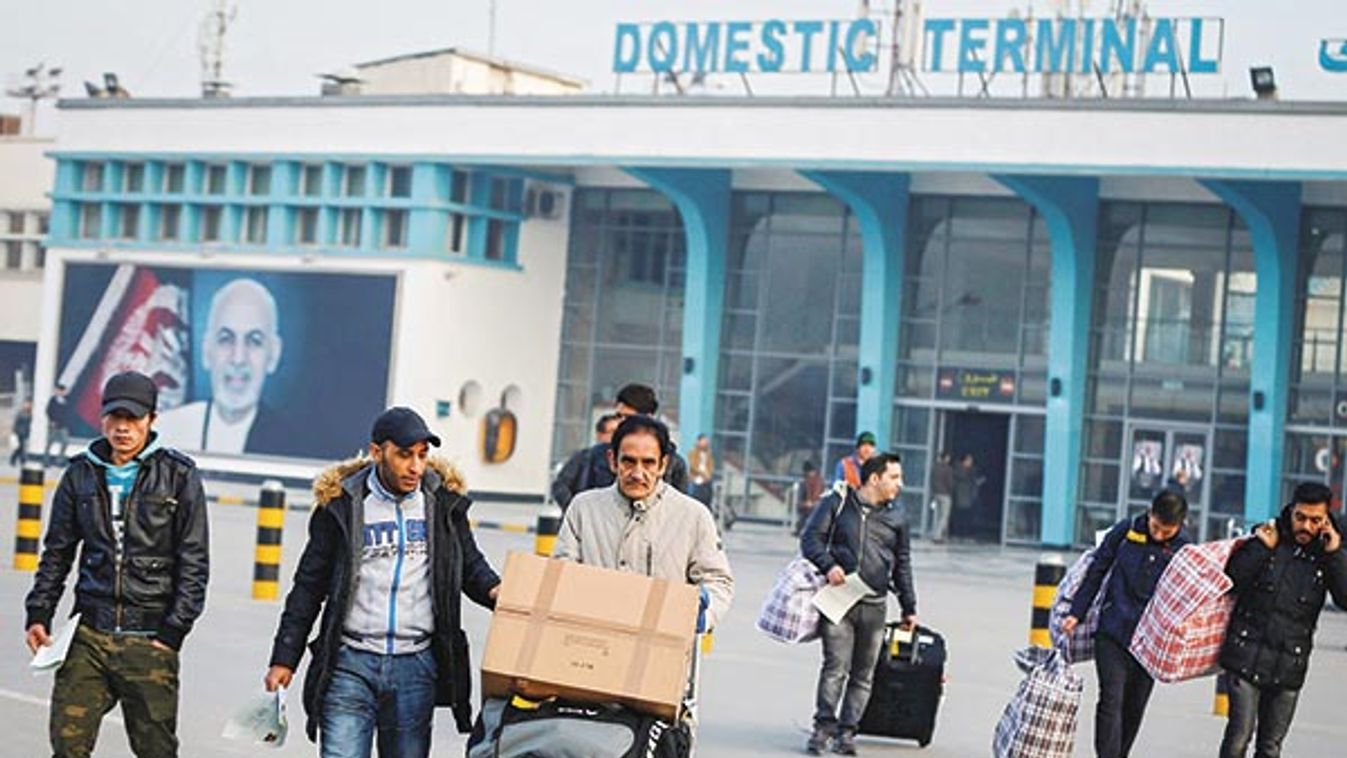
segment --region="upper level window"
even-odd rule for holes
[[[25,226],[24,212],[16,211],[3,214],[8,217],[7,229],[12,234],[23,234]]]
[[[318,238],[319,208],[298,208],[296,212],[295,229],[295,244],[306,245],[317,244]]]
[[[248,194],[256,196],[267,195],[271,193],[272,168],[268,165],[255,164],[248,167]]]
[[[408,225],[408,211],[398,209],[383,211],[382,238],[382,246],[386,248],[403,248],[407,247]]]
[[[140,206],[135,204],[126,204],[118,207],[117,236],[122,239],[134,239],[138,236],[140,213]]]
[[[322,164],[306,164],[302,167],[299,191],[301,195],[308,197],[314,197],[322,195],[323,168]]]
[[[103,188],[104,164],[93,162],[87,162],[83,164],[81,175],[81,189],[86,192],[100,192]]]
[[[206,166],[205,187],[206,194],[217,195],[223,195],[226,191],[228,166],[221,164],[210,164]]]
[[[160,210],[158,237],[163,241],[174,241],[180,238],[181,205],[165,205]]]
[[[215,242],[220,241],[222,232],[222,208],[218,206],[202,206],[200,220],[200,240],[206,242]]]
[[[123,182],[123,188],[125,193],[139,193],[144,191],[145,187],[145,167],[143,163],[129,163],[124,165]]]
[[[366,166],[360,165],[349,165],[345,167],[343,187],[343,195],[350,197],[359,197],[364,196],[367,172]]]
[[[356,247],[360,246],[362,214],[362,210],[357,208],[345,208],[340,211],[339,217],[338,244],[344,247]]]
[[[410,166],[389,166],[386,196],[397,198],[407,198],[411,196],[412,171]]]
[[[78,237],[85,239],[96,239],[101,236],[101,206],[96,203],[85,203],[80,205]]]
[[[466,172],[455,170],[452,175],[450,193],[450,198],[451,202],[462,204],[467,203],[469,176]]]
[[[164,166],[164,191],[168,193],[183,193],[185,185],[185,165],[180,163],[171,163]]]

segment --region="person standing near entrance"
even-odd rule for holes
[[[28,647],[32,652],[51,644],[52,623],[71,567],[79,560],[74,609],[81,617],[52,689],[49,735],[56,758],[91,756],[103,717],[119,703],[131,749],[139,758],[171,758],[178,754],[179,650],[203,610],[209,575],[208,510],[200,476],[191,458],[161,445],[153,427],[159,394],[154,380],[143,374],[125,371],[110,378],[102,391],[101,436],[70,461],[56,490],[40,563],[26,602]]]
[[[872,681],[884,635],[888,592],[896,592],[902,609],[902,624],[910,630],[917,624],[917,603],[912,577],[909,528],[902,508],[895,503],[904,480],[900,456],[892,452],[870,455],[861,468],[864,484],[858,488],[848,487],[825,496],[814,509],[802,532],[800,551],[834,586],[845,583],[848,574],[858,574],[872,592],[853,605],[836,625],[823,616],[818,623],[824,654],[817,686],[813,732],[805,748],[811,755],[820,755],[832,740],[834,752],[844,755],[856,755],[855,734],[870,697]]]
[[[1182,494],[1166,489],[1154,498],[1148,512],[1119,522],[1107,532],[1074,598],[1071,610],[1061,627],[1068,636],[1086,616],[1098,592],[1105,592],[1098,629],[1094,636],[1099,689],[1095,727],[1095,746],[1097,758],[1124,758],[1129,755],[1138,732],[1155,681],[1128,650],[1135,629],[1166,566],[1178,550],[1188,542],[1181,531],[1189,508]]]
[[[968,519],[977,501],[982,480],[977,471],[973,454],[965,453],[960,459],[959,465],[953,468],[953,508],[961,513],[961,519]]]
[[[1237,599],[1219,661],[1229,674],[1229,715],[1220,750],[1220,758],[1243,758],[1256,729],[1255,758],[1280,758],[1282,741],[1288,732],[1306,673],[1316,627],[1328,593],[1339,607],[1347,609],[1347,555],[1342,548],[1342,538],[1329,511],[1332,490],[1320,483],[1302,483],[1295,488],[1293,502],[1284,508],[1277,519],[1257,527],[1254,538],[1244,542],[1234,551],[1225,567]]]
[[[57,446],[57,453],[54,460],[59,464],[65,464],[69,435],[71,406],[68,401],[68,390],[64,384],[55,384],[53,393],[46,406],[45,411],[48,425],[47,446],[44,452],[44,466],[52,460],[50,453],[52,446]]]
[[[26,461],[26,452],[32,424],[32,406],[31,401],[25,400],[16,414],[13,421],[12,431],[15,441],[15,445],[9,460],[11,466],[22,466]]]
[[[709,437],[705,434],[699,434],[696,439],[694,447],[688,458],[689,473],[691,478],[691,489],[690,494],[696,499],[709,507],[711,503],[712,493],[712,482],[714,474],[714,457],[711,451]]]
[[[934,542],[943,542],[947,539],[955,482],[954,470],[949,452],[942,452],[938,456],[931,473],[931,487],[933,510],[931,536]]]
[[[858,435],[853,453],[839,460],[835,468],[834,483],[843,482],[854,489],[862,486],[863,480],[861,471],[865,462],[876,453],[876,437],[872,432],[864,431]]]

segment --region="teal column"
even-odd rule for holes
[[[295,245],[294,228],[295,208],[286,204],[286,199],[297,194],[300,168],[300,164],[292,161],[277,161],[272,164],[272,174],[268,197],[268,210],[266,240],[265,244],[274,250]]]
[[[1089,363],[1089,335],[1097,251],[1097,229],[1099,206],[1099,182],[1095,177],[1004,175],[993,177],[1031,204],[1047,225],[1051,244],[1050,321],[1041,524],[1040,539],[1045,546],[1071,546],[1075,541],[1075,522],[1086,398],[1086,375]]]
[[[863,247],[857,389],[857,432],[873,431],[884,446],[891,446],[896,362],[898,357],[905,251],[904,247],[910,180],[908,174],[850,171],[809,171],[800,173],[846,204],[858,221]]]
[[[690,450],[699,434],[711,434],[715,426],[715,405],[724,303],[731,192],[731,171],[718,169],[628,168],[627,172],[661,192],[675,204],[682,218],[686,240],[686,266],[682,332],[683,362],[680,386],[679,445],[685,450]]]
[[[1237,180],[1206,180],[1201,183],[1237,212],[1248,227],[1253,244],[1257,285],[1255,299],[1254,337],[1250,373],[1250,406],[1246,468],[1245,517],[1251,522],[1265,520],[1279,511],[1284,453],[1284,436],[1289,397],[1288,386],[1293,355],[1292,338],[1296,312],[1296,288],[1302,189],[1300,182]]]
[[[412,254],[441,257],[446,253],[448,213],[434,208],[448,200],[447,167],[427,162],[416,162],[412,167],[411,201],[413,206],[409,212],[407,248]]]

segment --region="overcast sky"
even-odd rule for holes
[[[228,36],[226,74],[239,95],[317,94],[317,73],[384,56],[449,46],[487,49],[489,0],[234,0],[238,14]],[[64,95],[83,96],[82,80],[99,81],[103,71],[114,71],[135,96],[195,96],[199,91],[198,27],[210,0],[0,0],[0,81],[11,87],[23,70],[40,61],[64,66]],[[595,91],[613,91],[611,68],[615,24],[620,21],[849,18],[858,11],[856,0],[497,0],[496,54],[584,77]],[[1223,74],[1194,81],[1200,96],[1246,96],[1250,64],[1273,64],[1284,99],[1347,99],[1347,75],[1320,71],[1316,55],[1321,38],[1347,38],[1347,0],[1154,0],[1148,4],[1152,15],[1225,17],[1226,21]],[[999,16],[1032,6],[1040,17],[1056,5],[1052,1],[926,0],[926,17]],[[757,76],[752,83],[758,91],[828,92],[828,82],[819,76]],[[923,78],[935,92],[954,87],[951,75],[928,74]],[[1111,1],[1092,0],[1089,15],[1106,15]],[[738,93],[738,80],[715,82],[725,91]],[[17,102],[0,98],[0,110],[16,111]],[[625,91],[644,90],[628,78]]]

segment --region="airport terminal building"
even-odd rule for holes
[[[1324,481],[1340,494],[1347,471],[1347,104],[1237,100],[1128,100],[369,96],[277,99],[69,101],[62,104],[35,381],[39,407],[57,381],[72,388],[78,403],[109,371],[134,366],[157,374],[169,405],[197,406],[208,419],[230,387],[252,387],[275,420],[232,439],[193,420],[173,443],[196,451],[208,470],[299,476],[362,445],[368,421],[385,403],[411,404],[426,413],[477,493],[542,501],[551,464],[591,440],[593,421],[626,381],[652,383],[684,449],[702,432],[711,436],[724,497],[744,516],[788,518],[789,491],[807,461],[829,471],[862,429],[904,456],[907,507],[925,524],[931,465],[939,451],[973,455],[979,483],[974,503],[954,513],[953,535],[1001,543],[1064,545],[1089,540],[1095,529],[1144,507],[1156,490],[1181,472],[1202,537],[1275,512],[1297,481]],[[225,290],[243,278],[275,340],[219,345]]]

